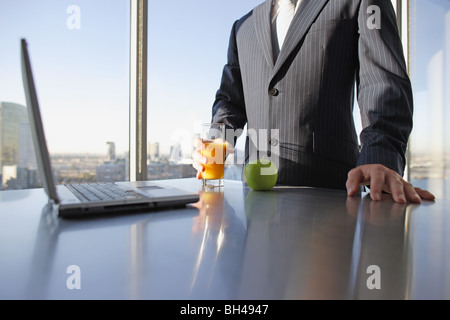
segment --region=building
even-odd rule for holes
[[[0,141],[0,165],[5,166],[18,165],[19,145],[19,128],[21,123],[25,123],[28,124],[28,116],[26,107],[15,103],[0,102],[0,134],[1,132]]]
[[[171,146],[170,148],[170,152],[169,161],[173,163],[178,163],[182,158],[182,152],[180,143],[176,143],[176,144]]]
[[[112,161],[114,161],[116,158],[115,143],[113,142],[107,142],[108,147],[107,152],[107,160]]]
[[[114,161],[107,161],[102,164],[96,168],[96,180],[100,182],[110,182],[125,181],[127,176],[126,171],[127,171],[125,159],[117,159]]]
[[[18,155],[17,174],[16,188],[21,189],[32,188],[37,187],[41,187],[42,185],[38,171],[37,162],[32,139],[31,128],[29,123],[22,122],[19,126],[19,144]]]
[[[0,102],[0,171],[2,175],[0,188],[4,189],[8,187],[13,188],[29,188],[38,186],[37,169],[28,117],[27,110],[25,106],[19,104],[6,102]]]
[[[154,142],[156,143],[149,143],[148,148],[148,154],[151,162],[156,162],[159,160],[160,156],[159,146],[159,142]]]

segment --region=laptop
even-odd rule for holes
[[[178,207],[199,201],[199,195],[165,185],[160,182],[154,181],[89,183],[59,185],[55,184],[51,166],[50,158],[46,142],[35,85],[33,77],[26,39],[21,39],[21,52],[22,74],[31,131],[38,167],[45,191],[49,197],[49,201],[52,205],[57,206],[58,216],[63,218],[84,217],[101,214],[122,213],[127,213],[165,207]]]

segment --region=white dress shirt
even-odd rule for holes
[[[279,9],[280,9],[278,4],[279,0],[273,0],[272,5],[271,24],[272,28],[272,43],[274,60],[275,62],[277,58],[281,48],[280,48],[278,40],[277,29],[277,18],[279,13]],[[291,0],[291,1],[295,6],[295,11],[294,15],[296,13],[298,8],[301,1],[302,0]]]

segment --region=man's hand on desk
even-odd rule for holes
[[[429,192],[415,187],[411,184],[403,179],[398,173],[382,165],[377,164],[361,165],[353,169],[349,172],[346,185],[348,194],[350,197],[356,195],[361,185],[370,185],[370,195],[373,200],[381,200],[381,194],[383,191],[391,194],[395,202],[401,203],[405,203],[408,201],[414,203],[421,203],[422,200],[435,201],[435,196]]]

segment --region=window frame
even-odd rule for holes
[[[130,0],[131,9],[130,30],[130,86],[129,125],[129,181],[142,181],[147,180],[147,86],[148,72],[147,68],[148,28],[148,0]]]
[[[395,0],[391,0],[395,5],[397,17],[397,22],[400,36],[403,46],[404,54],[406,61],[406,65],[408,74],[410,74],[411,67],[410,46],[410,16],[409,11],[410,1]],[[410,170],[410,163],[411,155],[410,144],[408,143],[406,151],[406,163],[404,177],[407,181],[411,181]]]

